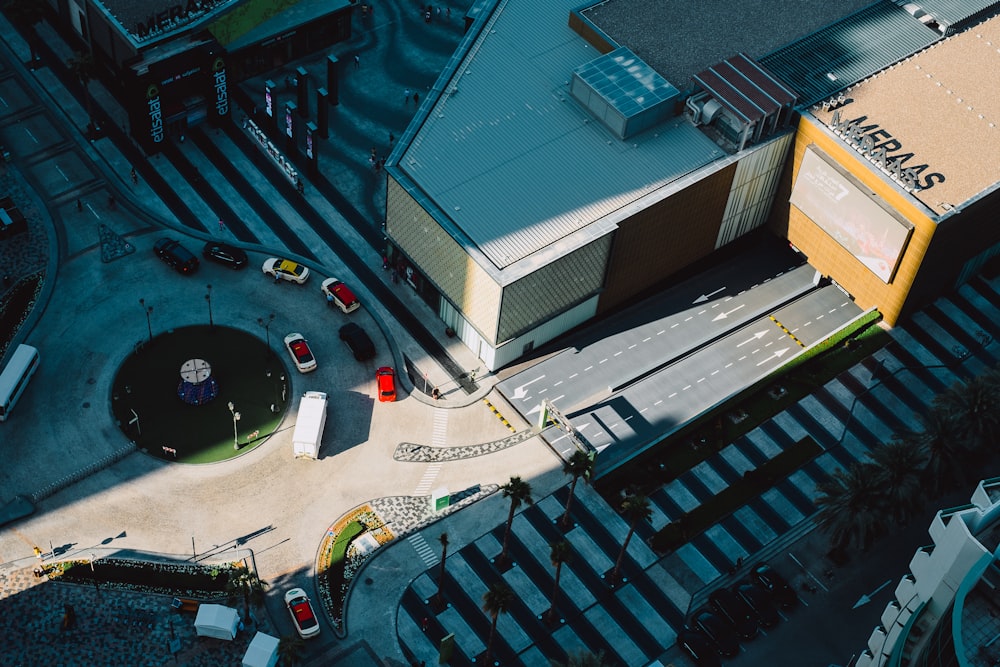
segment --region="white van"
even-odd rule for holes
[[[39,365],[39,354],[37,349],[28,345],[21,344],[15,350],[10,360],[0,375],[0,422],[6,421],[10,412],[25,389],[31,377]]]

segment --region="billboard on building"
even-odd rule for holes
[[[885,283],[890,282],[914,228],[859,181],[838,166],[815,146],[806,148],[790,200],[793,204]]]

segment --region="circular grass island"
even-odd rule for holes
[[[113,414],[119,428],[142,451],[162,459],[187,463],[212,463],[239,456],[265,441],[278,426],[287,408],[290,388],[288,372],[281,359],[260,339],[242,330],[216,325],[185,327],[167,331],[138,346],[123,362],[113,382],[111,401]]]

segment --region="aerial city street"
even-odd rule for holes
[[[996,132],[1000,9],[982,0],[902,4],[839,0],[799,13],[775,1],[710,6],[694,0],[510,1],[204,0],[7,0],[0,10],[0,663],[7,665],[373,666],[518,665],[865,667],[1000,663],[1000,622],[991,609],[1000,536],[1000,225],[1000,135]]]

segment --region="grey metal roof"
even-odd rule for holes
[[[884,1],[870,6],[772,53],[760,59],[760,63],[779,77],[799,94],[801,105],[812,105],[925,48],[941,38],[940,34],[924,25],[899,6]]]
[[[949,33],[966,26],[969,23],[980,18],[987,13],[995,12],[998,3],[994,0],[907,0],[905,7],[917,7],[940,24],[947,27]]]
[[[614,229],[629,207],[642,198],[654,196],[677,179],[725,155],[718,146],[681,118],[621,142],[568,95],[572,71],[601,55],[567,26],[567,17],[579,0],[509,0],[499,3],[450,79],[435,86],[443,91],[397,161],[398,169],[488,261],[483,264],[500,282],[507,283]]]

